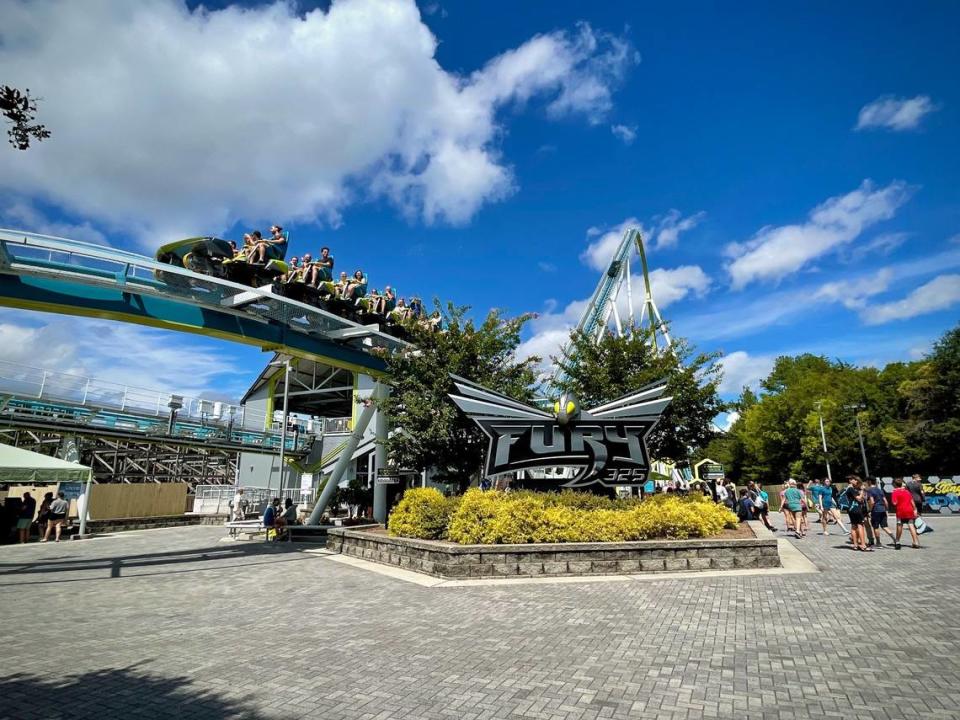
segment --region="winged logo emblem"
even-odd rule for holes
[[[460,377],[452,376],[457,393],[451,393],[450,398],[460,410],[474,421],[489,438],[485,467],[486,477],[523,470],[562,467],[579,468],[574,477],[562,483],[562,487],[579,487],[597,483],[607,486],[641,484],[647,480],[649,461],[645,440],[673,398],[666,394],[666,381],[660,381],[588,410],[583,410],[573,393],[564,393],[554,406],[554,413],[532,407]]]

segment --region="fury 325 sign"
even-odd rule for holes
[[[672,398],[663,396],[666,388],[664,381],[657,383],[590,410],[582,411],[572,393],[564,393],[554,407],[554,415],[524,404],[459,377],[453,377],[458,393],[449,395],[454,403],[481,428],[490,439],[484,472],[489,477],[510,472],[539,468],[576,467],[580,471],[563,487],[575,487],[598,483],[608,486],[642,484],[648,477],[649,461],[645,440]]]

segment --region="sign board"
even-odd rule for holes
[[[401,471],[388,468],[381,468],[376,471],[375,485],[393,485],[400,484],[401,478]]]
[[[77,500],[80,496],[84,494],[85,488],[85,483],[79,482],[61,482],[58,486],[58,492],[64,492],[64,498],[68,501],[73,500]]]
[[[579,470],[572,479],[558,478],[563,487],[580,487],[597,483],[608,487],[644,484],[649,472],[649,460],[645,440],[673,398],[664,396],[667,384],[661,381],[589,410],[582,410],[573,393],[564,393],[556,403],[552,414],[455,376],[453,380],[458,393],[449,395],[459,409],[472,419],[489,438],[484,475],[489,478],[506,473],[537,468],[572,467]]]
[[[708,480],[713,479],[721,479],[725,477],[724,468],[722,465],[714,463],[708,463],[701,473],[701,477]]]

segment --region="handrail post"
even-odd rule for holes
[[[42,398],[48,373],[45,370],[42,375],[42,378],[39,391],[37,397],[38,400]]]
[[[86,380],[84,392],[82,402],[81,400],[81,405],[86,405],[87,398],[89,393],[90,383],[90,378],[87,378]]]
[[[120,410],[123,411],[125,410],[125,406],[126,402],[128,387],[124,385],[124,389],[122,397],[121,406]]]

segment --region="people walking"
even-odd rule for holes
[[[856,476],[848,476],[848,486],[844,492],[850,526],[850,538],[855,550],[866,552],[872,552],[872,548],[868,547],[866,543],[865,520],[866,504],[860,478]]]
[[[886,498],[882,489],[878,485],[876,478],[870,476],[867,480],[866,498],[868,506],[871,526],[873,533],[873,545],[878,548],[883,547],[879,537],[882,530],[895,545],[896,540],[888,528],[888,522]]]
[[[801,523],[801,532],[804,536],[809,530],[808,513],[810,499],[806,488],[803,482],[797,482],[796,485],[802,496]]]
[[[761,483],[749,482],[748,487],[750,492],[750,496],[755,508],[755,512],[768,530],[775,531],[775,527],[769,522],[769,497],[767,492],[763,490]]]
[[[804,494],[797,486],[796,480],[790,479],[783,494],[783,508],[788,525],[788,529],[792,528],[796,538],[801,538],[805,535],[802,526],[802,520],[804,505]]]
[[[823,535],[827,536],[830,534],[828,528],[828,522],[831,518],[840,526],[843,533],[847,535],[848,531],[843,523],[842,516],[838,507],[836,495],[834,492],[835,488],[832,484],[831,480],[828,478],[823,480],[820,490],[819,499],[819,505],[820,519],[823,530]]]
[[[918,516],[917,508],[912,494],[904,485],[902,478],[896,478],[893,482],[894,488],[891,498],[891,503],[894,507],[897,520],[895,546],[898,551],[901,547],[902,526],[906,525],[909,529],[912,540],[912,548],[920,549],[919,536],[916,527],[916,520]]]
[[[245,518],[247,507],[247,500],[244,494],[244,488],[237,488],[231,504],[233,516],[232,521],[240,521],[245,520]]]
[[[922,516],[925,498],[922,481],[920,475],[915,473],[910,480],[905,483],[906,489],[910,492],[916,508],[917,517]]]

